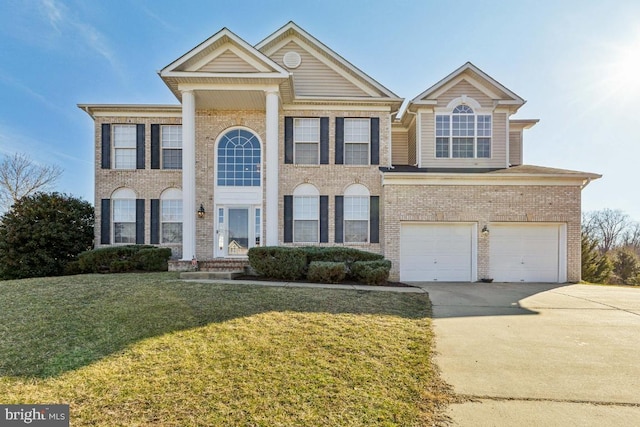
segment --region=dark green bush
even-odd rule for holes
[[[338,283],[344,281],[346,274],[346,266],[344,262],[336,262],[314,261],[308,265],[307,280],[320,283]]]
[[[352,276],[357,280],[365,283],[369,285],[384,285],[388,279],[391,266],[391,261],[384,259],[380,260],[372,261],[359,261],[352,264],[350,268]]]
[[[268,247],[257,247],[251,248],[248,252],[249,263],[258,275],[270,278],[289,280],[294,280],[303,277],[307,264],[307,257],[305,253],[301,248],[289,247],[281,247],[272,246]]]
[[[139,268],[145,271],[168,271],[168,260],[171,256],[171,248],[149,248],[147,249],[142,249],[138,252],[136,257]]]
[[[167,271],[167,262],[171,254],[171,249],[167,248],[162,248],[146,245],[128,245],[126,246],[115,246],[105,247],[81,253],[78,258],[77,266],[72,266],[72,271],[67,273],[115,273],[140,270],[145,271]]]
[[[356,249],[345,247],[319,247],[310,246],[306,247],[302,247],[306,254],[308,259],[308,263],[315,261],[338,262],[343,262],[349,265],[354,262],[359,261],[368,261],[381,260],[385,257],[381,255]]]

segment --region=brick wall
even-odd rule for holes
[[[384,189],[384,202],[380,209],[384,211],[384,238],[385,256],[393,262],[391,275],[393,280],[399,279],[400,235],[400,226],[403,221],[448,222],[478,222],[478,233],[484,225],[493,222],[546,222],[565,223],[567,227],[567,280],[573,282],[580,281],[581,261],[580,227],[581,213],[581,191],[579,186],[476,186],[450,185],[443,186],[423,185],[387,185]],[[489,277],[489,249],[490,239],[478,238],[478,277]]]

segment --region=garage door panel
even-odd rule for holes
[[[490,241],[490,256],[491,274],[495,281],[504,282],[558,282],[560,278],[560,234],[561,226],[557,224],[511,224],[509,225],[494,225],[491,230]]]
[[[416,223],[401,225],[400,260],[400,279],[407,281],[472,281],[472,237],[473,226],[469,224],[443,224]]]

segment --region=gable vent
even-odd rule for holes
[[[294,51],[291,51],[286,53],[283,57],[283,62],[286,67],[290,69],[294,69],[300,66],[301,62],[301,57],[298,53]]]

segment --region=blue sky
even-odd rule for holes
[[[401,97],[411,99],[469,60],[527,101],[515,118],[539,118],[540,123],[525,133],[525,163],[594,172],[605,176],[583,190],[583,210],[618,208],[640,221],[639,181],[635,174],[640,157],[639,119],[636,113],[640,89],[640,1],[607,2],[590,0],[484,1],[323,1],[113,0],[105,1],[67,0],[2,0],[0,10],[0,156],[23,151],[39,162],[59,164],[65,171],[56,189],[93,202],[93,126],[91,118],[75,106],[79,103],[178,103],[156,72],[225,26],[252,45],[258,42],[291,20]]]

